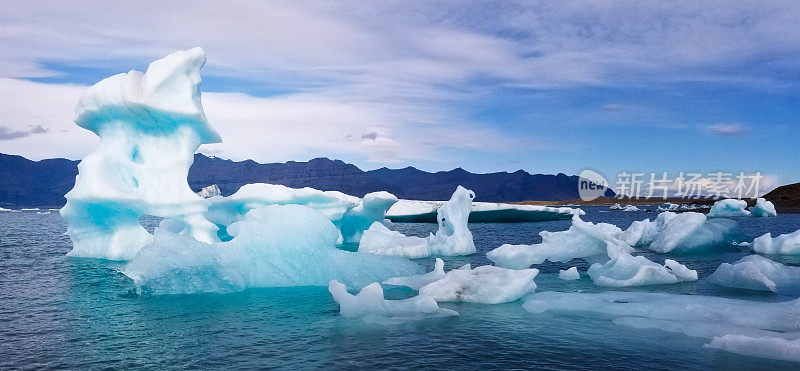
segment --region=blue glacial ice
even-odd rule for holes
[[[685,334],[689,336],[710,339],[708,346],[736,353],[759,357],[800,361],[800,321],[796,321],[800,314],[800,299],[785,302],[771,303],[750,301],[711,296],[632,292],[611,292],[597,293],[573,293],[543,292],[531,294],[523,305],[528,312],[539,313],[547,311],[600,313],[611,316],[616,324],[642,329],[659,330]]]
[[[764,217],[777,216],[777,212],[773,203],[763,198],[757,198],[755,206],[749,208],[751,215],[755,217]]]
[[[728,287],[776,292],[788,289],[800,287],[800,267],[787,266],[758,255],[749,255],[732,264],[728,263],[723,263],[706,279],[710,282]]]
[[[775,254],[796,255],[800,255],[800,230],[787,234],[783,234],[776,237],[772,237],[771,233],[767,233],[754,239],[749,248],[754,252],[762,254]]]
[[[357,206],[347,211],[342,218],[340,225],[344,243],[358,243],[364,233],[372,224],[377,222],[382,223],[388,222],[386,219],[386,212],[398,201],[397,197],[390,193],[384,191],[367,193]]]
[[[458,315],[456,311],[444,308],[440,308],[435,300],[429,297],[419,296],[401,300],[386,300],[381,286],[377,283],[373,283],[365,287],[356,295],[350,294],[347,290],[347,286],[333,279],[329,285],[329,291],[340,308],[340,314],[345,317],[358,318],[370,321],[383,322],[390,321],[394,322],[421,319],[431,317],[442,317]]]
[[[142,249],[124,268],[123,273],[132,279],[142,292],[157,294],[180,294],[200,292],[233,292],[253,287],[324,286],[335,279],[355,289],[393,277],[421,274],[424,270],[417,264],[405,259],[344,251],[335,247],[340,232],[321,212],[302,205],[269,205],[252,210],[246,214],[245,219],[228,226],[228,232],[233,238],[228,242],[203,243],[179,232],[179,227],[156,228],[154,241]]]
[[[725,217],[748,216],[750,215],[750,211],[746,210],[747,206],[747,202],[743,200],[733,199],[724,199],[714,203],[711,208],[708,214],[708,217]]]
[[[66,194],[67,203],[60,211],[68,226],[68,233],[74,245],[70,256],[125,260],[130,259],[154,238],[138,223],[142,215],[179,219],[186,225],[184,233],[203,243],[217,242],[217,227],[203,216],[210,202],[194,194],[187,183],[187,175],[195,152],[201,144],[220,142],[220,137],[206,119],[200,99],[200,68],[205,62],[205,54],[201,48],[174,53],[149,65],[145,73],[134,71],[109,77],[87,89],[78,102],[74,121],[81,127],[93,132],[101,138],[99,146],[81,161],[74,188]]]
[[[718,218],[711,219],[702,213],[692,212],[687,212],[675,215],[662,216],[667,212],[660,214],[655,225],[651,224],[646,228],[655,228],[655,239],[647,245],[650,250],[661,253],[667,253],[686,254],[712,252],[728,246],[738,232],[736,222],[730,219]],[[642,237],[648,238],[653,235],[653,231],[646,231]],[[645,241],[640,240],[638,245]]]

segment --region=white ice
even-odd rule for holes
[[[644,329],[654,329],[685,334],[690,336],[711,339],[709,346],[737,353],[760,357],[800,361],[800,318],[800,299],[777,303],[758,302],[710,296],[631,292],[575,293],[541,292],[530,295],[523,306],[528,312],[537,313],[548,311],[598,313],[615,317],[614,323]]]
[[[580,274],[578,271],[577,267],[572,267],[565,270],[560,270],[558,276],[560,279],[565,280],[576,280],[580,279]]]
[[[763,198],[757,198],[755,206],[749,208],[751,215],[755,217],[764,217],[777,216],[777,212],[773,203]]]
[[[217,227],[202,216],[210,203],[191,191],[186,178],[195,152],[201,144],[220,142],[220,137],[206,120],[200,98],[200,68],[205,62],[205,53],[200,47],[174,53],[149,65],[146,72],[131,71],[106,78],[86,90],[78,102],[74,121],[81,127],[91,131],[100,137],[100,145],[80,162],[74,188],[66,194],[67,203],[60,211],[66,221],[73,246],[70,256],[126,260],[131,258],[154,238],[138,222],[143,215],[180,219],[186,226],[182,232],[204,243],[217,242]]]
[[[708,214],[708,217],[726,217],[747,216],[751,215],[750,211],[746,210],[747,202],[743,200],[735,199],[724,199],[718,201],[713,204]]]
[[[661,220],[656,222],[656,238],[647,246],[650,250],[661,253],[669,253],[686,254],[713,251],[722,246],[727,245],[737,231],[737,223],[733,220],[721,218],[709,219],[705,214],[694,212],[686,212],[676,215],[666,216]]]
[[[769,232],[759,237],[755,238],[749,248],[754,252],[764,254],[775,254],[800,255],[800,230],[787,234],[783,234],[773,238]]]
[[[219,187],[215,184],[212,185],[208,186],[207,186],[201,189],[201,190],[197,192],[198,196],[199,196],[205,199],[216,196],[221,196],[221,191]]]
[[[749,255],[732,264],[727,263],[723,263],[706,279],[710,282],[728,287],[767,291],[777,292],[782,291],[788,288],[795,288],[800,287],[800,267],[787,266],[758,255]]]
[[[329,291],[340,308],[340,314],[345,317],[360,318],[371,320],[397,320],[401,321],[419,319],[430,317],[458,316],[458,312],[444,308],[440,308],[435,300],[429,297],[418,296],[402,300],[385,300],[382,287],[376,282],[365,287],[356,295],[350,294],[347,290],[347,286],[333,279],[329,284]]]
[[[464,255],[474,254],[476,250],[471,232],[468,228],[468,221],[471,209],[471,204],[475,196],[473,192],[459,185],[449,200],[440,206],[437,212],[437,220],[439,227],[435,235],[428,237],[428,245],[432,254],[445,256]]]
[[[631,211],[639,211],[640,209],[634,205],[627,205],[623,207],[620,203],[616,203],[609,208],[612,210]]]
[[[576,216],[570,229],[560,232],[540,232],[543,241],[535,245],[504,245],[487,253],[487,257],[501,267],[516,269],[526,268],[534,264],[540,264],[546,260],[557,262],[568,262],[573,259],[581,258],[592,264],[587,272],[597,286],[624,287],[675,283],[697,279],[696,272],[668,259],[667,265],[660,265],[640,256],[630,255],[636,250],[622,239],[623,231],[612,224],[584,222]]]
[[[419,265],[405,259],[344,251],[335,247],[340,232],[323,214],[309,207],[300,205],[269,205],[252,210],[246,214],[245,219],[229,226],[228,231],[233,237],[231,241],[208,244],[178,233],[184,225],[172,222],[156,229],[154,241],[145,247],[126,266],[123,273],[132,279],[142,291],[160,294],[207,292],[232,292],[254,287],[324,286],[334,279],[355,288],[392,277],[415,275],[425,272]]]
[[[557,207],[501,203],[479,202],[472,202],[470,217],[471,222],[506,222],[551,220],[571,218],[574,214],[585,215],[583,210],[566,207]],[[437,210],[446,201],[430,201],[400,200],[392,206],[386,214],[387,218],[400,221],[434,222]]]
[[[428,284],[439,280],[445,277],[444,262],[441,258],[436,258],[434,270],[430,272],[420,275],[400,277],[394,277],[384,281],[384,284],[400,286],[405,286],[415,290],[418,290]]]
[[[368,230],[364,232],[359,244],[358,252],[380,255],[397,256],[413,259],[426,257],[431,255],[431,251],[428,245],[428,239],[414,236],[406,236],[396,231],[391,230],[379,222],[375,222]]]
[[[432,298],[438,302],[446,301],[471,302],[489,304],[496,304],[514,301],[535,291],[536,285],[533,280],[538,273],[538,269],[513,270],[487,265],[472,269],[467,265],[461,268],[452,270],[446,273],[445,277],[426,285],[419,289],[419,295]]]

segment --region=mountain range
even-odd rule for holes
[[[291,187],[310,187],[323,190],[337,190],[360,197],[369,192],[384,190],[404,199],[431,200],[447,200],[459,184],[476,192],[476,201],[507,202],[530,200],[554,201],[578,199],[578,177],[560,173],[556,175],[533,174],[523,171],[477,174],[458,168],[449,171],[427,172],[411,167],[396,169],[383,168],[365,171],[352,164],[326,158],[316,158],[306,162],[258,163],[252,160],[235,161],[195,153],[194,163],[189,171],[188,182],[191,188],[196,191],[211,184],[217,184],[223,195],[229,195],[245,184],[259,182],[285,185]],[[64,159],[50,159],[34,161],[15,155],[0,154],[0,206],[44,206],[57,207],[66,203],[63,195],[73,187],[79,161]]]

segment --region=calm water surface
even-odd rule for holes
[[[707,340],[676,334],[614,325],[608,316],[554,313],[534,314],[524,311],[520,302],[494,305],[444,303],[440,306],[458,310],[461,316],[390,325],[370,323],[339,317],[338,307],[324,287],[252,289],[240,293],[161,296],[136,296],[131,281],[118,272],[121,263],[64,257],[71,248],[64,223],[56,212],[44,215],[33,212],[0,212],[0,368],[194,368],[198,369],[247,368],[379,368],[436,367],[465,369],[534,367],[544,369],[798,369],[798,364],[741,356],[703,347]],[[673,258],[698,271],[701,279],[697,282],[639,288],[631,290],[711,295],[763,301],[786,301],[800,296],[797,291],[774,294],[722,288],[703,281],[720,263],[737,261],[745,252],[735,250],[707,256],[679,256]],[[470,224],[479,253],[472,256],[445,259],[447,270],[470,262],[473,266],[489,264],[484,253],[504,243],[539,243],[538,231],[568,229],[569,220],[519,224]],[[557,271],[575,265],[583,272],[589,265],[577,260],[567,264],[543,263],[536,281],[540,291],[599,291],[585,275],[579,282],[557,280]],[[787,214],[772,218],[737,218],[744,242],[766,232],[787,233],[800,229],[800,214]],[[585,220],[609,222],[625,228],[634,220],[655,217],[654,213],[609,211],[606,207],[587,207]],[[434,224],[395,224],[402,233],[423,236],[437,228]],[[408,289],[389,289],[386,297],[401,298],[414,294]],[[800,257],[770,257],[787,265],[800,265]],[[673,256],[643,252],[649,259],[660,262]],[[419,262],[430,269],[434,259],[423,259]]]

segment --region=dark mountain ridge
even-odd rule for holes
[[[449,171],[427,172],[411,167],[399,169],[382,168],[365,172],[356,166],[342,161],[325,158],[317,158],[304,162],[289,161],[285,163],[258,163],[252,160],[236,161],[197,154],[188,176],[189,185],[195,191],[207,185],[218,184],[223,195],[232,194],[244,184],[261,182],[285,185],[291,187],[310,187],[323,190],[336,190],[360,197],[369,192],[384,190],[406,199],[433,200],[447,200],[458,185],[462,185],[476,192],[476,201],[507,202],[530,200],[553,201],[568,200],[578,198],[578,176],[534,174],[519,170],[512,173],[504,172],[477,174],[458,168]],[[65,159],[29,160],[21,156],[0,154],[0,206],[41,206],[58,207],[65,203],[64,194],[73,187],[79,161]]]

